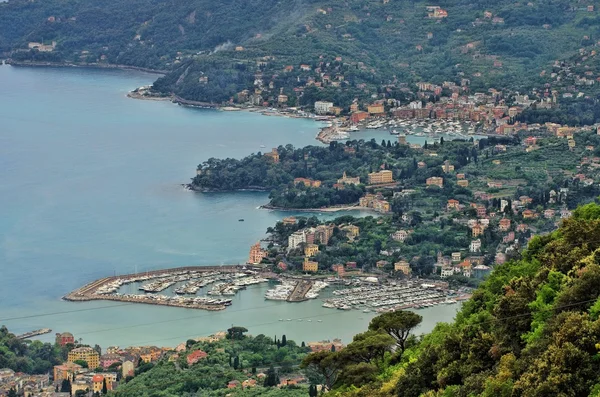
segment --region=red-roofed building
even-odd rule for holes
[[[208,355],[207,353],[201,350],[196,350],[188,355],[187,357],[187,361],[188,365],[192,365],[196,363],[202,359],[206,358]]]

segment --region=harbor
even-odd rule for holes
[[[50,333],[52,330],[49,328],[42,328],[44,329],[40,329],[32,331],[19,335],[16,336],[17,339],[21,339],[22,340],[27,339],[38,336]]]

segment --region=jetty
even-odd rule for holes
[[[239,290],[251,285],[266,282],[267,278],[258,276],[258,272],[241,265],[225,265],[223,266],[197,266],[173,268],[119,276],[107,277],[93,281],[64,296],[63,300],[78,302],[100,300],[105,300],[132,303],[158,305],[214,311],[223,310],[232,303],[232,300],[223,297],[203,296],[180,296],[185,295],[194,295],[201,288],[218,281],[223,281],[219,284],[218,293],[212,291],[207,295],[233,295]],[[121,287],[133,283],[144,283],[137,288],[142,293],[120,293]],[[175,288],[175,295],[157,294],[179,283],[184,283],[181,287]]]
[[[313,282],[309,280],[300,280],[296,285],[292,292],[289,296],[287,300],[289,302],[299,302],[307,300],[306,294],[309,292],[313,285]]]
[[[32,331],[16,336],[17,339],[22,339],[20,340],[26,339],[45,334],[50,333],[52,330],[48,328],[42,328],[44,329],[40,329]]]

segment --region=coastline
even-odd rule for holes
[[[376,214],[380,214],[380,213],[370,208],[364,207],[357,205],[351,205],[331,207],[315,208],[297,208],[277,207],[266,204],[259,206],[259,209],[278,211],[291,212],[304,212],[327,213],[333,213],[343,211],[366,211],[371,212]]]
[[[113,64],[87,63],[72,63],[50,62],[26,61],[16,61],[9,58],[3,62],[8,65],[19,67],[55,67],[78,68],[114,69],[119,70],[131,70],[160,75],[165,75],[169,71],[127,65]]]

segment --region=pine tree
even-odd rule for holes
[[[307,347],[306,346],[304,341],[302,341],[301,346],[303,348]]]
[[[331,352],[335,352],[336,351],[335,347],[336,346],[332,344],[331,347]]]
[[[239,366],[240,362],[239,364],[239,358],[240,357],[236,356],[233,361],[233,368],[237,370]]]
[[[106,378],[103,379],[102,393],[103,395],[107,394],[108,390],[107,387]]]
[[[283,335],[281,341],[281,346],[283,346],[281,347],[286,346],[287,342],[286,335]]]

